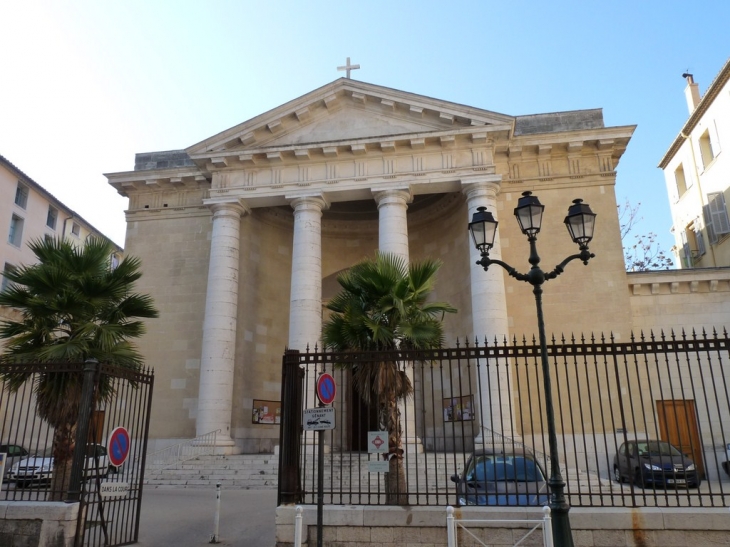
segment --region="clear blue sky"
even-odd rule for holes
[[[618,169],[617,197],[641,204],[639,232],[656,232],[666,252],[674,242],[663,174],[656,166],[688,116],[681,73],[692,71],[703,93],[730,54],[730,1],[683,2],[661,1],[570,2],[562,1],[416,1],[324,2],[229,1],[19,2],[3,0],[0,39],[0,153],[121,245],[124,241],[126,200],[109,187],[102,173],[132,170],[135,152],[184,148],[343,76],[336,69],[348,56],[363,67],[351,75],[355,79],[512,115],[603,107],[606,125],[639,125]]]

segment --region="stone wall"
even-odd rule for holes
[[[79,504],[75,503],[70,504],[62,502],[0,502],[0,545],[18,547],[72,547],[74,543]]]
[[[569,512],[575,547],[685,546],[730,545],[730,521],[727,508],[574,508]],[[398,546],[447,547],[446,507],[395,507],[327,506],[324,512],[323,543],[325,547],[394,547]],[[521,523],[490,522],[464,525],[478,538],[489,546],[515,545],[533,525]],[[455,511],[456,519],[523,520],[537,520],[543,516],[539,508],[516,508],[505,511],[494,508],[460,508]],[[294,543],[295,506],[282,506],[277,509],[277,547],[290,547]],[[306,506],[303,515],[303,545],[316,546],[316,506]],[[481,545],[462,530],[458,534],[458,547],[473,547]],[[539,530],[528,538],[525,545],[543,545]]]

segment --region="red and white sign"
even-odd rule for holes
[[[107,448],[109,462],[116,467],[121,466],[126,460],[129,454],[130,448],[130,439],[127,430],[123,427],[118,427],[113,430],[108,439]]]
[[[317,380],[316,389],[317,396],[320,402],[325,405],[329,405],[334,401],[336,394],[336,386],[335,381],[332,375],[328,373],[321,373]]]
[[[389,453],[388,438],[388,431],[368,431],[368,453]]]

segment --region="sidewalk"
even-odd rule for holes
[[[202,489],[165,487],[154,488],[149,486],[144,488],[138,547],[196,547],[208,545],[213,531],[215,506],[215,487]],[[276,490],[222,490],[219,532],[219,544],[240,547],[275,547],[275,533]]]

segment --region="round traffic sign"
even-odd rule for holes
[[[317,380],[317,396],[321,403],[325,405],[329,405],[334,401],[336,393],[336,386],[335,381],[332,375],[328,373],[321,373]]]
[[[127,430],[123,427],[116,427],[112,432],[109,437],[107,445],[108,457],[110,462],[113,466],[118,467],[122,465],[128,457],[130,449],[130,439]]]

